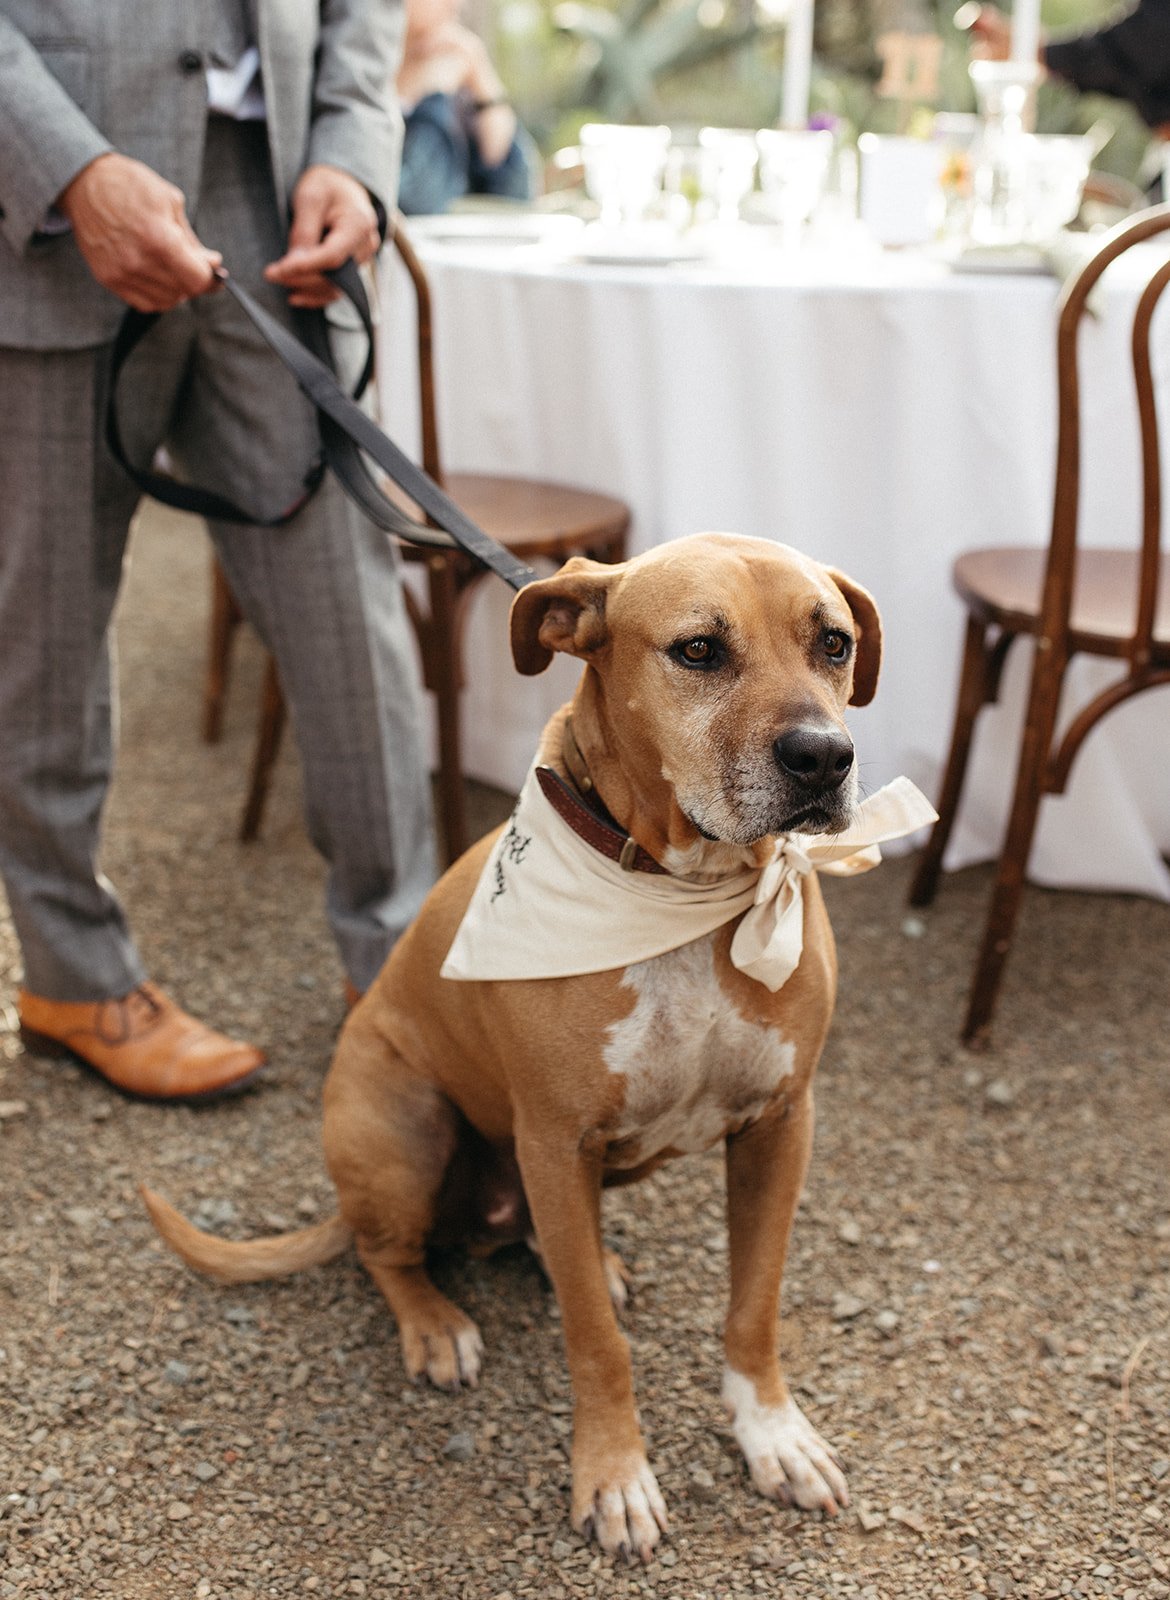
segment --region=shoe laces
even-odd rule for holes
[[[137,1009],[144,1009],[147,1015],[160,1015],[164,1009],[160,997],[155,989],[149,983],[143,982],[126,997],[127,1003],[135,1002]]]
[[[153,987],[147,983],[143,983],[129,993],[123,1000],[126,1020],[132,1027],[136,1022],[139,1026],[152,1024],[163,1015],[164,1007],[161,997]]]

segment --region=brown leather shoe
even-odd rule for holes
[[[123,998],[97,1002],[57,1002],[19,991],[18,1006],[22,1038],[33,1054],[71,1054],[125,1093],[149,1099],[195,1101],[210,1099],[240,1089],[262,1066],[266,1057],[258,1049],[220,1034],[185,1013],[153,984],[144,983]]]

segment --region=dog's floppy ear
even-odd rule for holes
[[[558,651],[586,658],[606,641],[606,596],[617,569],[582,557],[573,557],[552,577],[532,582],[518,592],[511,606],[510,625],[512,652],[516,670],[525,675],[536,675],[548,666],[554,652]]]
[[[852,690],[849,704],[860,706],[870,703],[876,691],[882,652],[882,638],[880,617],[874,600],[866,590],[837,570],[830,568],[827,573],[845,599],[852,613],[858,632]]]

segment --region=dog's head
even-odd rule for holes
[[[853,746],[842,719],[845,706],[868,704],[876,688],[881,652],[880,619],[871,595],[843,575],[771,541],[714,533],[680,540],[613,567],[575,557],[551,578],[535,582],[518,593],[511,614],[512,649],[520,673],[539,673],[559,650],[587,663],[575,717],[594,726],[601,748],[637,795],[667,785],[682,818],[702,837],[742,846],[784,831],[837,832],[849,824],[858,784]],[[686,829],[671,827],[669,843],[686,849]],[[594,774],[612,807],[602,774]]]

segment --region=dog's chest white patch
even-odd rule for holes
[[[633,1166],[668,1149],[698,1153],[759,1116],[794,1069],[796,1048],[773,1027],[743,1017],[719,987],[714,960],[714,934],[627,969],[622,982],[638,994],[632,1013],[610,1027],[603,1057],[610,1071],[625,1078],[625,1103],[610,1145],[615,1166]]]

